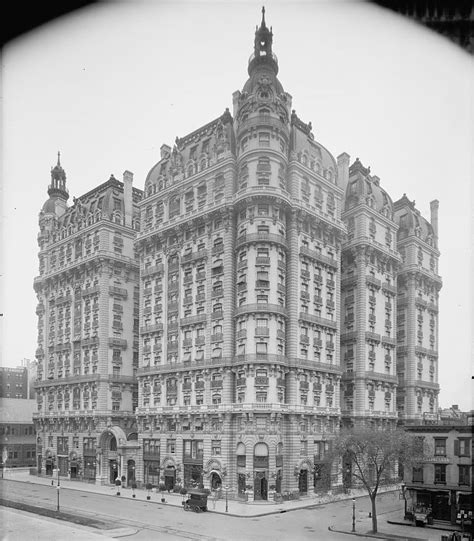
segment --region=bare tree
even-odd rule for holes
[[[365,427],[342,430],[333,443],[332,461],[345,464],[344,473],[346,483],[351,480],[365,488],[371,500],[372,512],[372,532],[377,533],[376,496],[381,485],[394,480],[398,466],[407,467],[411,464],[419,463],[423,456],[423,445],[420,439],[400,429],[389,429],[379,430]],[[349,480],[346,469],[349,464]]]

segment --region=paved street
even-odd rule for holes
[[[311,508],[298,509],[283,513],[249,517],[237,517],[213,512],[198,514],[185,512],[179,507],[114,495],[112,489],[106,494],[61,488],[61,510],[102,520],[110,524],[115,530],[104,530],[109,537],[127,534],[127,539],[136,540],[160,539],[167,540],[191,539],[196,540],[234,541],[249,540],[307,540],[321,539],[350,541],[347,534],[327,531],[330,525],[349,532],[351,528],[352,500],[347,500]],[[57,492],[55,487],[47,484],[33,484],[4,480],[0,484],[3,497],[45,507],[55,508]],[[378,507],[379,513],[379,528],[382,532],[440,541],[442,532],[435,530],[423,530],[387,524],[386,519],[400,517],[401,504],[397,493],[388,493],[381,496]],[[369,506],[368,498],[359,498],[357,502],[357,518],[356,527],[358,532],[366,532],[370,529]],[[233,502],[229,502],[230,512]]]
[[[4,507],[0,507],[0,529],[2,541],[41,541],[45,540],[52,541],[63,541],[66,539],[73,541],[106,541],[113,538],[104,535],[92,532],[91,529],[69,524],[70,523],[49,519],[32,514]]]

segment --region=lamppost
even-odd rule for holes
[[[59,462],[58,460],[57,475],[57,512],[61,511],[60,510],[60,475]]]
[[[352,532],[355,532],[355,498],[353,498],[352,501]]]
[[[228,512],[228,489],[229,489],[228,485],[225,485],[224,490],[225,488],[226,499],[226,503],[225,512]]]

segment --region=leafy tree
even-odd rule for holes
[[[334,439],[332,462],[350,464],[350,478],[365,488],[371,500],[372,512],[372,532],[377,533],[376,497],[380,486],[393,480],[397,465],[404,467],[421,462],[423,455],[423,445],[419,439],[401,429],[386,429],[380,430],[364,427],[353,428],[341,430],[340,434]]]

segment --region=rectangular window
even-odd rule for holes
[[[434,481],[435,484],[446,484],[446,465],[444,464],[435,464]]]
[[[435,456],[446,456],[446,438],[436,438],[434,439],[435,443]]]
[[[215,456],[220,456],[221,454],[221,441],[219,440],[213,440],[212,443],[212,455]]]
[[[260,132],[259,135],[259,142],[260,146],[266,146],[266,147],[270,146],[270,133],[268,132]]]
[[[470,486],[470,466],[468,465],[460,465],[458,466],[459,470],[459,485]]]
[[[166,444],[167,454],[175,454],[176,450],[176,440],[172,439],[168,439]]]
[[[419,467],[413,467],[413,471],[412,482],[415,483],[423,483],[423,467],[421,466],[417,466]]]
[[[454,442],[455,454],[457,456],[465,456],[469,457],[470,455],[471,440],[468,438],[460,438]]]

